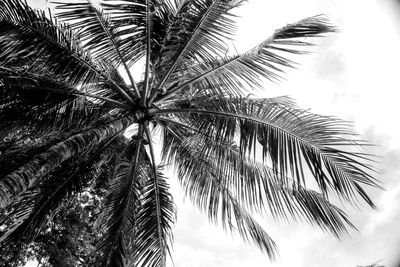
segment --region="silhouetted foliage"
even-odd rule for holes
[[[368,144],[358,138],[348,123],[333,117],[321,116],[299,108],[289,97],[267,98],[250,98],[249,91],[263,86],[263,80],[280,81],[286,69],[295,66],[292,56],[306,53],[310,46],[309,39],[335,31],[324,16],[310,17],[276,30],[272,36],[247,52],[234,54],[227,49],[236,28],[235,16],[232,11],[243,4],[244,0],[129,0],[111,1],[67,0],[57,3],[55,14],[32,9],[21,0],[1,0],[0,5],[0,201],[2,232],[0,238],[0,248],[4,255],[18,254],[17,247],[24,243],[29,249],[17,256],[16,261],[31,257],[30,253],[45,260],[43,264],[74,266],[93,262],[96,266],[164,266],[171,243],[176,210],[163,169],[166,164],[174,165],[177,178],[189,198],[215,222],[253,244],[273,259],[276,254],[276,244],[252,216],[253,212],[270,215],[277,219],[304,220],[339,237],[353,226],[344,212],[328,201],[330,194],[349,203],[358,202],[360,197],[370,206],[375,206],[365,191],[365,186],[378,187],[369,155],[358,149]],[[85,205],[86,192],[103,187],[103,194],[88,194],[93,204]],[[132,66],[143,65],[143,75],[132,75]],[[101,211],[97,221],[94,215]]]

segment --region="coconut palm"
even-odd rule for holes
[[[244,0],[123,0],[113,1],[75,0],[56,3],[56,12],[34,10],[21,0],[1,0],[0,5],[0,124],[1,145],[0,166],[0,205],[3,214],[1,224],[6,227],[0,238],[3,250],[17,242],[28,243],[33,240],[63,201],[106,179],[107,191],[98,225],[101,237],[93,254],[99,266],[164,266],[172,239],[172,227],[175,221],[176,211],[164,171],[166,165],[172,165],[186,195],[215,222],[257,246],[272,258],[276,256],[276,244],[251,215],[257,213],[270,215],[277,219],[301,219],[339,236],[353,226],[344,212],[329,201],[329,197],[353,203],[362,199],[373,208],[373,203],[364,190],[364,186],[378,186],[374,178],[369,155],[356,148],[366,145],[351,129],[348,123],[332,117],[316,115],[301,109],[289,98],[250,98],[249,91],[263,86],[263,80],[279,81],[285,69],[295,66],[291,56],[307,52],[310,37],[320,36],[335,30],[323,16],[312,17],[285,26],[247,52],[234,54],[227,48],[236,27],[234,10],[243,4]],[[142,66],[142,78],[132,71]]]

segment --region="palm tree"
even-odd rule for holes
[[[307,18],[279,29],[273,35],[245,53],[233,54],[226,49],[236,27],[233,10],[243,4],[245,0],[105,0],[100,3],[93,0],[57,2],[56,13],[34,10],[20,0],[1,0],[0,5],[0,132],[1,139],[0,170],[0,202],[3,230],[0,240],[3,250],[17,242],[28,243],[33,240],[63,201],[106,178],[107,191],[98,225],[101,236],[94,255],[99,266],[164,266],[171,242],[176,210],[163,169],[167,164],[172,164],[185,193],[210,219],[257,246],[272,258],[276,256],[276,244],[252,217],[252,213],[268,214],[278,219],[301,219],[339,236],[353,226],[344,212],[329,201],[329,196],[352,203],[362,200],[375,207],[362,186],[379,186],[374,178],[370,155],[360,152],[358,147],[366,145],[351,129],[348,123],[335,118],[313,114],[298,107],[287,97],[261,99],[248,97],[250,90],[262,87],[262,79],[279,80],[285,69],[294,65],[289,56],[306,53],[309,44],[306,38],[320,36],[335,30],[323,16]],[[144,70],[140,80],[131,71],[141,64]]]

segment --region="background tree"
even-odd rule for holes
[[[56,17],[42,11],[35,11],[19,0],[5,0],[0,3],[0,111],[2,146],[0,161],[0,204],[3,214],[1,222],[5,229],[0,238],[3,251],[22,244],[29,244],[47,230],[49,218],[63,205],[67,212],[77,194],[96,186],[100,176],[106,188],[96,233],[102,234],[90,259],[102,266],[164,266],[172,235],[171,228],[175,220],[175,208],[161,164],[170,163],[176,167],[178,180],[186,193],[213,221],[240,235],[274,258],[277,246],[252,216],[252,212],[267,213],[278,219],[303,219],[337,236],[346,232],[346,227],[354,227],[343,211],[329,202],[329,195],[354,204],[359,196],[373,208],[373,203],[364,190],[363,186],[378,186],[374,178],[369,155],[358,151],[356,147],[367,145],[358,139],[347,123],[335,118],[317,115],[301,109],[286,97],[262,99],[246,97],[251,89],[261,87],[261,79],[279,80],[285,68],[293,66],[291,56],[305,53],[309,44],[306,39],[334,31],[325,18],[320,16],[308,18],[277,30],[274,35],[247,52],[234,55],[228,52],[226,44],[234,34],[235,22],[232,10],[243,4],[242,0],[184,0],[166,1],[150,0],[100,1],[66,1],[57,4]],[[135,80],[131,66],[143,63],[143,79]],[[73,234],[75,229],[51,228],[52,234]],[[160,140],[161,156],[156,155],[156,140]],[[80,252],[75,250],[76,258],[81,260]]]
[[[34,238],[33,242],[26,244],[17,244],[10,250],[8,254],[2,254],[0,266],[24,266],[29,261],[34,261],[38,262],[39,266],[86,266],[94,264],[93,255],[96,243],[101,235],[96,231],[95,222],[101,210],[100,203],[102,202],[96,192],[91,192],[85,192],[81,195],[76,195],[73,199],[65,200],[58,209],[55,215],[48,219],[43,231]],[[21,253],[21,247],[25,248]]]

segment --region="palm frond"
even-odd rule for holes
[[[234,28],[234,21],[231,19],[233,15],[229,11],[233,8],[239,6],[242,1],[201,0],[187,1],[182,4],[174,20],[168,30],[165,45],[162,49],[163,57],[156,68],[162,75],[156,79],[158,84],[153,94],[157,93],[169,80],[172,75],[181,76],[181,71],[176,67],[185,67],[189,64],[193,64],[193,60],[206,59],[210,59],[226,50],[223,40],[230,37]]]
[[[289,54],[300,54],[307,53],[305,47],[313,45],[302,39],[321,36],[326,33],[332,32],[336,29],[331,26],[325,17],[321,16],[314,16],[288,25],[278,30],[270,37],[252,49],[242,54],[215,59],[205,59],[197,64],[191,64],[184,73],[190,76],[181,78],[181,82],[170,87],[165,95],[159,99],[163,99],[173,97],[175,93],[179,92],[191,86],[197,88],[196,93],[204,94],[211,93],[217,93],[221,95],[232,94],[240,96],[244,94],[249,88],[261,88],[261,78],[265,78],[273,81],[281,79],[281,75],[286,67],[294,67],[294,62],[287,57]]]
[[[104,233],[96,248],[97,251],[101,252],[101,257],[97,260],[104,266],[126,266],[129,254],[129,244],[132,237],[128,234],[134,230],[137,216],[137,210],[140,204],[140,192],[143,185],[143,180],[141,177],[141,169],[146,160],[143,144],[143,130],[141,129],[135,139],[130,144],[120,157],[120,161],[115,170],[114,176],[110,182],[108,194],[106,199],[105,206],[101,219]]]
[[[2,95],[0,102],[0,116],[2,128],[1,133],[6,134],[14,131],[18,123],[23,127],[28,125],[33,129],[50,131],[54,128],[69,127],[73,124],[77,127],[91,123],[100,119],[108,114],[121,108],[127,109],[124,103],[110,98],[108,98],[109,90],[103,92],[99,90],[93,95],[89,93],[82,92],[54,76],[32,73],[16,68],[0,68],[0,92]],[[6,125],[15,126],[8,130]]]
[[[172,243],[172,226],[175,222],[176,212],[175,206],[173,202],[171,194],[169,192],[169,187],[162,173],[160,168],[157,171],[156,183],[151,173],[143,189],[141,200],[141,204],[138,213],[136,223],[136,234],[133,245],[134,246],[133,259],[135,265],[140,266],[165,266],[166,254],[168,250],[169,253],[168,243]]]
[[[186,193],[191,199],[201,210],[206,211],[209,218],[216,223],[220,220],[224,227],[233,232],[238,232],[243,239],[257,245],[260,249],[268,254],[271,259],[274,259],[276,251],[276,245],[262,227],[253,219],[251,215],[236,199],[230,191],[225,178],[221,176],[218,167],[214,167],[212,163],[213,159],[208,155],[202,155],[197,146],[189,148],[182,145],[183,140],[164,135],[169,145],[164,146],[164,151],[168,158],[173,160],[178,169],[178,177]],[[164,133],[180,136],[179,130],[167,129]]]
[[[17,0],[5,0],[0,3],[0,40],[1,50],[6,52],[6,56],[2,53],[0,65],[6,66],[16,64],[37,73],[48,71],[67,80],[70,84],[83,85],[96,81],[102,80],[106,82],[128,100],[130,99],[120,82],[113,79],[112,75],[113,69],[101,61],[94,61],[87,51],[83,50],[81,45],[71,29],[67,26],[58,24],[56,20],[42,11],[36,11],[30,8],[27,4]]]
[[[168,26],[172,19],[176,13],[176,6],[171,1],[151,0],[145,5],[144,1],[136,0],[124,0],[116,2],[111,0],[106,0],[100,4],[110,16],[110,20],[117,26],[116,33],[120,36],[121,42],[126,42],[127,46],[130,46],[133,54],[134,48],[141,51],[136,53],[141,56],[144,51],[139,49],[146,43],[150,43],[146,39],[146,28],[150,26],[146,18],[146,5],[150,5],[150,10],[152,19],[151,26],[151,56],[150,61],[154,64],[158,61],[161,56],[161,48],[165,41]]]
[[[359,184],[378,186],[371,173],[373,169],[369,164],[371,157],[360,152],[348,151],[343,147],[364,146],[364,142],[356,140],[347,123],[334,118],[316,115],[302,110],[282,108],[278,105],[272,105],[256,99],[234,98],[225,98],[215,97],[213,101],[209,96],[204,98],[192,99],[188,106],[188,102],[184,102],[182,108],[168,110],[154,111],[153,114],[173,114],[183,120],[187,120],[198,129],[212,134],[219,138],[223,137],[224,141],[231,142],[238,138],[242,155],[256,154],[258,146],[262,145],[262,155],[265,162],[271,162],[273,170],[283,176],[289,174],[300,184],[304,183],[305,171],[309,170],[323,193],[326,194],[333,189],[337,194],[351,200],[355,197],[354,192],[358,193],[370,206],[374,207],[373,203]]]
[[[365,265],[357,265],[357,267],[386,267],[385,265],[381,265],[380,263],[382,260],[378,261],[378,262],[368,265],[363,266]]]
[[[7,51],[8,57],[4,63],[12,64],[16,60],[20,60],[23,56],[26,63],[21,66],[26,66],[40,70],[41,68],[50,69],[51,67],[55,74],[65,75],[68,74],[70,81],[74,81],[93,80],[93,74],[88,69],[97,66],[91,62],[88,54],[83,52],[80,47],[73,34],[67,27],[57,26],[55,21],[52,20],[43,13],[33,10],[28,6],[17,0],[5,0],[0,4],[1,10],[0,17],[1,29],[0,34],[2,42],[2,50]]]
[[[128,51],[132,48],[123,44],[121,41],[121,37],[117,35],[116,30],[117,26],[113,24],[109,17],[98,3],[94,0],[73,0],[75,1],[56,2],[57,17],[68,22],[72,30],[77,30],[76,35],[82,42],[84,48],[91,52],[94,57],[111,63],[114,67],[116,69],[122,64],[126,72],[138,98],[139,93],[129,67],[141,56],[139,51],[134,51],[135,55]]]
[[[151,57],[151,48],[152,44],[151,40],[153,25],[152,26],[153,18],[153,17],[151,13],[151,4],[150,0],[146,0],[146,55],[145,70],[144,87],[142,93],[142,105],[148,104],[147,103],[147,101],[148,95],[150,91],[150,79],[151,71],[150,67]]]
[[[294,219],[306,219],[310,224],[314,224],[325,230],[332,232],[335,236],[339,237],[346,232],[346,225],[354,228],[343,211],[333,205],[321,194],[312,190],[308,190],[289,177],[283,177],[264,164],[241,155],[239,148],[233,144],[219,141],[214,136],[206,136],[201,133],[188,135],[171,125],[170,127],[174,127],[172,131],[180,137],[172,136],[167,136],[169,141],[164,148],[164,157],[168,162],[183,161],[178,157],[192,156],[198,159],[192,164],[183,165],[186,173],[191,173],[196,171],[202,163],[206,164],[203,168],[211,170],[213,175],[218,175],[221,182],[241,204],[253,211],[263,214],[267,209],[276,218],[282,218],[287,219],[289,215]],[[202,169],[198,172],[207,172]]]

